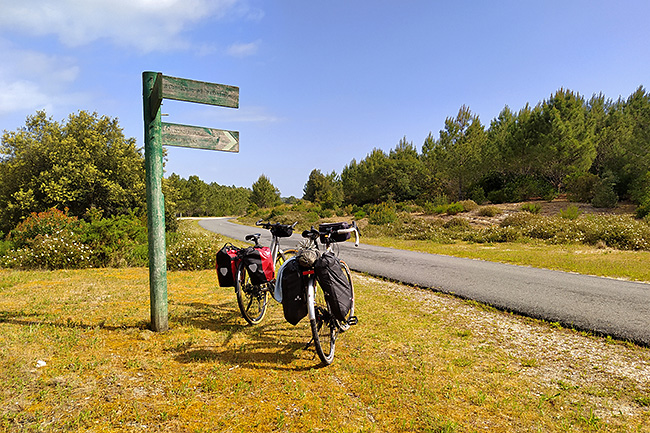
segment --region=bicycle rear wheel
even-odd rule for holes
[[[261,322],[265,315],[268,303],[268,291],[263,286],[257,285],[253,285],[250,280],[250,277],[243,262],[239,264],[235,284],[235,290],[240,311],[245,320],[250,324],[257,324]]]
[[[314,278],[314,318],[310,320],[310,324],[315,348],[318,355],[322,362],[326,365],[330,365],[334,357],[336,340],[338,333],[338,329],[337,322],[330,310],[328,305],[325,299],[321,288]]]
[[[278,252],[275,263],[275,271],[276,275],[281,266],[289,259],[297,254],[297,250],[295,249],[289,249]]]

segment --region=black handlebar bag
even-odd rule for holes
[[[334,316],[337,320],[345,322],[353,303],[352,294],[352,288],[345,272],[338,257],[332,252],[325,252],[321,256],[314,264],[314,270],[318,281],[324,293],[326,301]]]
[[[338,222],[334,223],[323,223],[319,225],[319,232],[331,232],[330,239],[336,242],[343,242],[351,238],[351,233],[332,233],[338,230],[349,229],[350,225],[346,222]],[[320,235],[320,243],[325,243],[327,238],[323,235]]]
[[[288,237],[292,236],[293,232],[293,228],[289,225],[279,224],[275,224],[277,225],[272,226],[270,230],[272,234],[278,237]]]

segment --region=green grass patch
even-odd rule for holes
[[[547,338],[538,344],[531,340],[513,347],[510,331],[483,324],[481,318],[517,321],[524,327],[533,322],[498,312],[481,310],[464,301],[354,274],[360,324],[339,337],[334,365],[322,368],[312,348],[304,349],[310,335],[306,320],[294,327],[284,322],[281,307],[272,301],[267,319],[259,326],[247,326],[239,314],[232,288],[218,288],[214,271],[184,271],[168,273],[170,329],[165,333],[149,332],[148,272],[146,268],[33,271],[0,270],[0,431],[314,431],[339,432],[448,431],[590,431],[642,431],[648,425],[647,388],[584,363],[571,365],[561,382],[550,380],[542,372],[559,367],[546,359]],[[650,358],[649,350],[615,343],[606,346],[613,351],[625,351],[634,364],[646,369]],[[534,328],[551,338],[556,332],[584,342],[592,338],[536,323]],[[576,374],[590,386],[568,386]]]

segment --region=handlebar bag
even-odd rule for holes
[[[325,252],[321,256],[314,264],[314,270],[318,281],[324,293],[326,301],[335,318],[340,321],[345,322],[353,302],[351,285],[338,257],[333,252]]]
[[[303,269],[299,264],[296,258],[294,256],[285,262],[281,269],[281,280],[278,281],[281,287],[282,293],[282,306],[285,319],[292,325],[296,325],[303,318],[307,315],[307,306],[306,297],[303,280]]]
[[[227,242],[216,254],[216,268],[218,276],[219,287],[235,287],[235,277],[239,263],[238,253],[240,249]]]
[[[271,253],[270,248],[266,247],[249,247],[242,251],[242,261],[249,274],[252,285],[261,285],[269,282],[274,279],[274,265]]]
[[[337,242],[342,242],[346,241],[351,238],[351,233],[335,233],[335,231],[342,229],[346,229],[350,228],[349,223],[345,222],[338,222],[336,223],[324,223],[319,225],[319,232],[333,232],[330,236],[330,240]],[[327,238],[323,235],[320,235],[320,243],[325,243]]]
[[[288,237],[292,236],[293,232],[293,228],[289,225],[279,224],[277,224],[272,226],[270,230],[273,235],[279,237]]]

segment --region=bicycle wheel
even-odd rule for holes
[[[297,250],[293,249],[287,249],[289,250],[285,250],[278,252],[275,263],[275,269],[276,275],[281,266],[289,259],[297,254]]]
[[[235,284],[235,290],[240,311],[245,320],[250,324],[257,324],[261,322],[264,317],[266,311],[268,300],[268,291],[261,286],[252,284],[248,273],[245,266],[242,261],[238,266]]]
[[[326,366],[332,363],[334,356],[336,339],[338,334],[338,328],[336,320],[330,311],[321,288],[314,278],[314,306],[315,318],[310,320],[310,324],[314,343],[316,351],[320,359]]]
[[[342,332],[346,331],[351,325],[350,319],[354,317],[354,306],[355,302],[354,295],[354,289],[349,268],[347,264],[341,259],[341,264],[345,274],[349,282],[351,289],[352,293],[352,303],[350,309],[348,313],[345,317],[346,321],[338,321],[339,326]]]

